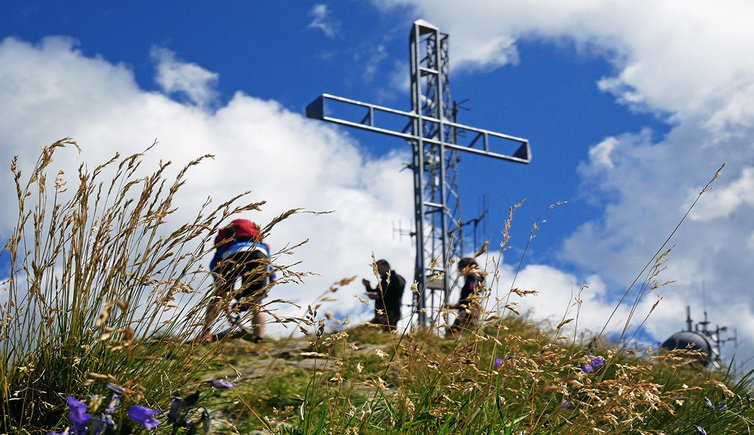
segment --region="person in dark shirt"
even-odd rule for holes
[[[460,331],[474,326],[481,314],[481,307],[479,299],[484,287],[484,278],[478,265],[474,259],[469,257],[463,257],[458,264],[458,271],[464,278],[464,284],[457,304],[449,305],[449,308],[457,309],[458,313],[454,322],[446,331],[446,336],[452,335]]]
[[[376,262],[377,271],[380,277],[380,281],[376,288],[372,288],[369,280],[363,278],[362,282],[369,298],[375,300],[375,317],[369,322],[374,324],[381,325],[383,330],[387,332],[395,331],[401,316],[401,306],[403,293],[405,286],[405,279],[392,270],[389,263],[386,260],[382,259]]]

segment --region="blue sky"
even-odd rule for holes
[[[573,289],[586,282],[583,326],[598,331],[618,297],[666,238],[698,191],[725,161],[726,172],[678,234],[665,279],[677,281],[647,298],[642,310],[663,298],[646,329],[658,342],[683,326],[687,302],[700,321],[704,305],[713,319],[739,330],[743,360],[754,355],[754,300],[751,290],[754,217],[754,147],[750,141],[754,118],[754,61],[745,59],[754,46],[752,6],[739,0],[716,6],[712,1],[569,2],[388,0],[379,2],[193,2],[70,2],[10,0],[0,6],[0,144],[0,158],[7,162],[14,153],[31,161],[40,147],[60,137],[73,136],[84,148],[83,157],[70,155],[59,163],[72,166],[81,158],[99,161],[114,150],[140,150],[157,138],[161,141],[155,156],[184,162],[210,151],[219,157],[199,172],[186,203],[189,209],[202,194],[221,198],[250,188],[269,204],[256,219],[262,221],[291,206],[336,211],[331,217],[305,217],[270,236],[274,246],[310,237],[313,241],[299,253],[306,267],[321,274],[302,288],[280,289],[301,303],[344,276],[368,274],[369,254],[389,258],[404,276],[413,276],[412,245],[393,234],[393,225],[411,226],[410,175],[399,170],[409,158],[409,147],[399,140],[336,128],[303,118],[304,106],[324,92],[408,111],[408,34],[413,20],[423,18],[450,34],[451,86],[455,100],[466,100],[461,123],[529,138],[534,157],[528,166],[463,156],[461,188],[465,219],[476,217],[482,195],[490,198],[486,238],[496,247],[508,207],[526,197],[514,218],[513,237],[501,265],[500,292],[507,291],[533,222],[552,203],[563,200],[569,203],[550,211],[527,255],[516,285],[541,291],[539,299],[519,302],[542,318],[561,318]],[[362,290],[357,285],[340,295],[339,312],[369,314],[353,297]],[[232,155],[250,153],[260,160],[241,169]],[[5,211],[0,225],[3,235],[13,226],[13,213]]]

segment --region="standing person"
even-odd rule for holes
[[[455,321],[446,331],[446,336],[450,336],[460,331],[474,326],[481,314],[481,307],[479,299],[484,288],[484,278],[480,269],[474,258],[468,257],[463,257],[458,264],[458,270],[460,275],[464,277],[464,282],[458,302],[448,307],[458,310]]]
[[[216,251],[210,263],[210,269],[214,278],[214,292],[208,306],[205,320],[200,337],[201,341],[212,341],[213,337],[210,331],[222,308],[229,314],[229,303],[235,298],[234,312],[251,311],[253,329],[252,336],[254,342],[262,341],[264,336],[264,318],[261,312],[261,302],[269,291],[274,279],[270,262],[269,246],[264,243],[258,226],[247,219],[236,219],[218,231],[215,241]],[[234,287],[240,277],[241,286],[238,290]]]
[[[366,279],[361,279],[369,298],[375,300],[375,317],[369,322],[374,324],[381,325],[384,331],[389,332],[396,330],[398,322],[401,316],[401,307],[402,297],[406,282],[404,278],[391,269],[390,265],[385,259],[381,259],[376,262],[377,271],[380,279],[377,288],[372,288],[370,281]]]

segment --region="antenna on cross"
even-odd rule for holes
[[[443,303],[447,304],[450,292],[453,259],[461,256],[460,245],[451,235],[458,235],[457,226],[461,219],[456,178],[458,158],[457,153],[464,152],[515,163],[528,164],[531,158],[529,143],[527,139],[457,123],[460,104],[452,101],[450,90],[449,35],[440,32],[437,27],[423,20],[416,20],[413,25],[409,37],[411,93],[411,112],[403,111],[327,94],[322,94],[306,107],[306,115],[311,118],[379,133],[403,139],[412,147],[413,196],[414,200],[415,272],[414,276],[418,290],[413,295],[413,310],[420,326],[427,326],[427,312],[434,319],[433,306],[427,306],[428,295],[432,298],[437,288],[443,291]]]
[[[410,237],[413,243],[415,233],[408,229],[403,228],[402,224],[402,220],[398,220],[398,226],[395,225],[395,221],[393,221],[393,240],[395,240],[395,236],[398,235],[399,241],[403,242],[403,237],[406,236]]]

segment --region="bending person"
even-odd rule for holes
[[[256,224],[245,219],[235,219],[227,226],[220,229],[215,239],[216,250],[209,266],[214,278],[214,292],[208,306],[205,321],[199,339],[203,341],[211,341],[215,338],[211,333],[211,329],[221,310],[231,315],[230,303],[235,299],[236,303],[231,312],[235,313],[249,311],[252,319],[252,338],[256,343],[264,338],[264,317],[261,311],[261,303],[269,291],[274,279],[270,262],[269,247],[263,242],[259,228]],[[241,284],[239,289],[234,288],[240,278]]]

